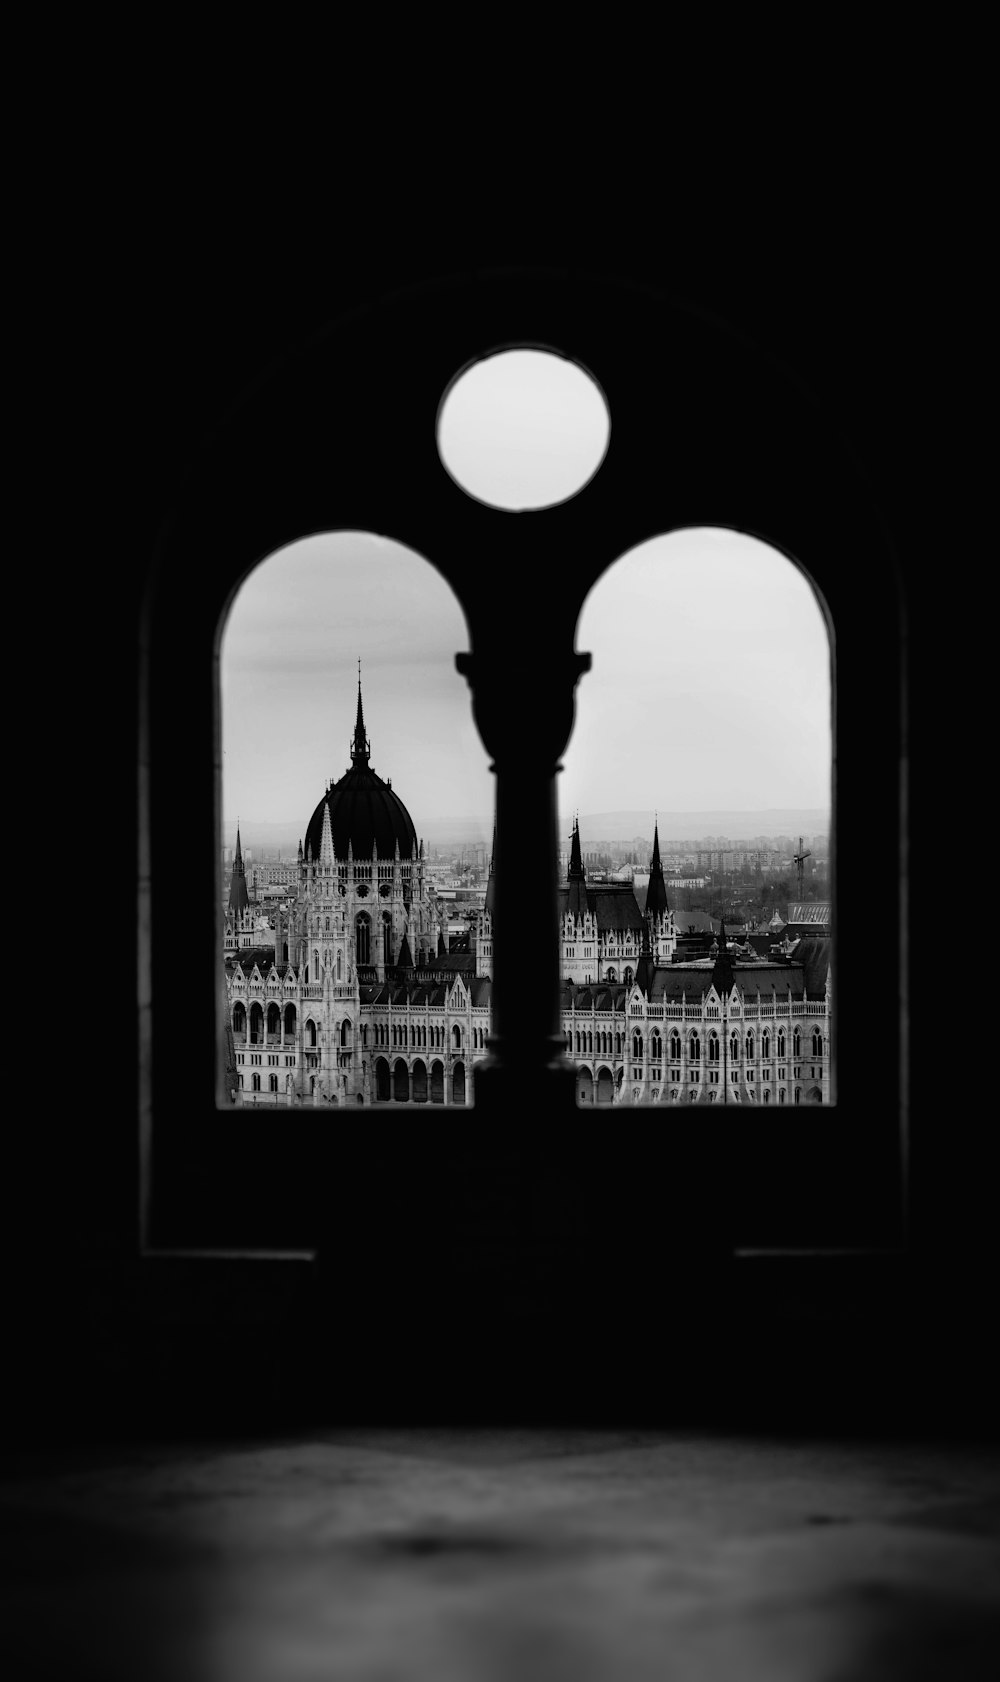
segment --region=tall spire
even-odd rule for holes
[[[575,816],[573,830],[571,838],[571,852],[568,873],[568,881],[584,880],[585,876],[582,858],[578,816]]]
[[[370,751],[370,743],[365,732],[362,701],[361,682],[361,662],[359,658],[358,665],[358,692],[356,721],[351,750],[352,763],[356,766],[368,766]]]
[[[575,917],[581,918],[587,913],[588,907],[585,872],[582,857],[578,816],[575,816],[571,841],[571,850],[568,874],[569,890],[567,904],[567,909]]]
[[[658,832],[658,825],[654,819],[654,833],[653,852],[650,867],[650,873],[645,906],[647,916],[661,914],[669,909],[659,849]]]
[[[229,899],[229,910],[238,915],[247,909],[250,900],[246,882],[244,863],[242,856],[240,830],[238,820],[236,850],[231,879]]]

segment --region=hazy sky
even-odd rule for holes
[[[580,618],[576,647],[593,655],[593,667],[577,688],[577,724],[566,754],[558,799],[562,816],[619,809],[682,812],[829,805],[830,791],[830,699],[828,635],[811,589],[796,568],[763,544],[738,534],[704,529],[656,538],[615,563],[593,589]],[[486,841],[492,830],[493,781],[472,720],[469,688],[455,670],[454,655],[468,646],[464,615],[440,574],[413,552],[371,533],[336,533],[306,539],[267,559],[248,577],[234,604],[222,643],[224,823],[282,822],[305,827],[329,780],[349,769],[360,657],[365,717],[375,771],[392,780],[421,834],[436,821],[475,819]],[[442,460],[471,495],[507,508],[528,509],[564,500],[590,478],[603,458],[609,435],[608,408],[593,379],[573,363],[550,353],[514,349],[488,357],[469,368],[444,396],[437,423]]]
[[[830,786],[830,700],[828,635],[806,579],[786,560],[754,539],[718,530],[696,530],[654,539],[615,563],[587,597],[578,627],[577,647],[593,654],[593,667],[577,688],[577,719],[560,778],[560,811],[598,812],[620,808],[675,811],[828,805]],[[375,771],[392,780],[420,832],[435,821],[476,816],[487,841],[492,823],[493,781],[471,717],[470,691],[454,668],[454,654],[468,645],[463,613],[441,576],[412,551],[369,533],[338,533],[309,538],[273,555],[249,576],[235,602],[222,641],[224,822],[282,821],[305,826],[327,783],[348,769],[361,657],[365,718]]]

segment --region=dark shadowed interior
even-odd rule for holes
[[[12,1293],[2,1530],[11,1650],[41,1675],[168,1678],[459,1677],[966,1677],[1000,1669],[992,1140],[980,1089],[932,1058],[934,990],[965,985],[953,966],[937,981],[926,922],[943,791],[932,746],[939,631],[915,561],[928,527],[928,390],[912,360],[918,304],[877,221],[835,249],[814,230],[768,230],[751,265],[688,246],[492,237],[344,244],[321,263],[226,244],[210,221],[162,230],[105,337],[100,452],[115,467],[102,522],[120,550],[114,659],[74,650],[98,720],[86,736],[104,770],[99,800],[81,753],[63,812],[100,818],[86,880],[106,1008],[89,1020],[88,1082],[62,1087],[13,1192],[25,1282]],[[806,1112],[582,1110],[559,1052],[555,782],[585,661],[573,638],[585,594],[611,560],[657,532],[691,524],[744,528],[805,564],[829,610],[836,644],[834,946],[839,1102]],[[460,665],[497,788],[494,1043],[467,1111],[261,1113],[218,1106],[217,632],[228,602],[250,566],[298,536],[331,529],[383,532],[429,559],[457,594],[470,628]],[[439,466],[433,434],[437,403],[458,367],[502,344],[555,345],[599,373],[613,420],[609,454],[581,497],[527,516],[474,504]],[[513,939],[529,849],[534,941],[529,972]],[[193,843],[178,888],[178,810]],[[394,821],[383,790],[372,790],[372,826]]]

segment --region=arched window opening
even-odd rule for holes
[[[559,792],[561,813],[605,811],[621,814],[617,835],[580,832],[580,855],[602,884],[633,876],[639,917],[635,927],[619,930],[620,949],[639,951],[655,831],[661,875],[654,896],[660,922],[649,924],[653,969],[669,971],[671,991],[664,1003],[681,1005],[682,975],[690,968],[687,1006],[707,990],[705,973],[692,967],[708,957],[697,930],[743,927],[756,943],[729,941],[738,996],[743,963],[765,963],[775,931],[805,923],[828,933],[832,815],[832,658],[826,611],[804,570],[758,537],[728,529],[703,527],[665,533],[620,556],[594,583],[578,617],[575,646],[590,653],[593,663],[578,685],[574,733],[564,753]],[[675,836],[655,817],[656,811],[746,813],[742,832],[735,821]],[[809,812],[802,843],[763,815],[766,806]],[[671,746],[668,777],[659,750],[663,717],[682,712],[691,725]],[[810,1000],[822,997],[822,956],[809,948]],[[762,659],[780,624],[781,662]],[[721,1040],[709,1040],[705,1058],[712,1066],[721,1061]]]
[[[720,1054],[719,1040],[716,1033],[712,1031],[709,1036],[708,1045],[708,1059],[710,1063],[718,1063]]]
[[[696,1033],[692,1033],[689,1038],[688,1055],[689,1062],[696,1062],[700,1061],[701,1051],[700,1036]]]
[[[464,1105],[466,1101],[466,1088],[465,1067],[463,1062],[459,1061],[453,1065],[452,1074],[452,1102],[457,1105]]]
[[[469,623],[456,595],[436,566],[392,538],[342,530],[297,539],[255,564],[232,598],[217,644],[221,698],[222,834],[230,874],[236,867],[237,813],[258,812],[263,834],[242,818],[240,839],[248,893],[276,928],[271,903],[284,888],[278,949],[291,951],[294,988],[354,985],[353,958],[362,988],[394,962],[395,894],[401,893],[411,963],[437,952],[438,930],[433,882],[420,857],[420,838],[449,810],[470,814],[463,841],[480,866],[493,834],[494,781],[455,656],[469,645]],[[333,799],[333,790],[362,772],[379,780],[351,805],[347,792]],[[360,1040],[370,1005],[340,991],[335,1015],[350,1005]],[[347,1069],[347,1104],[361,1101],[364,1069]],[[327,1003],[313,1011],[332,1038],[335,1025]],[[303,787],[315,789],[306,811],[301,809]],[[424,1029],[413,1037],[414,1048],[427,1043]]]

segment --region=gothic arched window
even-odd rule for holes
[[[735,1062],[739,1057],[739,1037],[737,1033],[733,1032],[730,1039],[730,1056]]]
[[[716,1033],[713,1029],[709,1036],[708,1047],[708,1061],[716,1064],[719,1060],[719,1041]]]
[[[357,915],[355,923],[357,961],[359,965],[370,965],[371,935],[371,920],[367,913],[362,912]]]
[[[700,1061],[701,1050],[700,1045],[700,1039],[698,1033],[691,1033],[689,1041],[689,1060],[693,1062]]]

